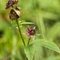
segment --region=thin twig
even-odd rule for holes
[[[16,20],[17,25],[19,30],[19,33],[21,37],[22,41],[24,45],[25,47],[26,45],[23,38],[22,34],[20,29],[18,20]]]

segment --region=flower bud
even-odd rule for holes
[[[6,9],[7,9],[13,6],[13,5],[18,3],[18,0],[9,0],[7,4],[6,5]]]
[[[11,10],[9,14],[9,18],[12,20],[15,20],[19,18],[21,14],[20,9],[21,8],[17,7],[12,9]]]

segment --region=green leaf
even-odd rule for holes
[[[42,60],[43,58],[44,51],[42,46],[41,46],[37,44],[33,47],[35,48],[34,60]]]
[[[60,53],[60,49],[59,48],[54,42],[42,39],[40,39],[32,41],[32,44],[37,44],[44,47],[48,48],[59,53]]]
[[[32,44],[28,46],[27,46],[24,51],[25,51],[26,57],[29,59],[27,60],[32,60],[34,55],[34,51],[35,51],[33,44]]]
[[[20,24],[33,24],[35,23],[29,22],[23,22]]]

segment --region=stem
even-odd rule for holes
[[[27,43],[28,46],[31,39],[31,36],[28,41],[28,45]]]
[[[21,37],[22,41],[25,47],[26,45],[23,38],[19,25],[18,20],[16,20],[17,25],[19,30],[19,33]]]

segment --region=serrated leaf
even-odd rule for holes
[[[43,46],[50,49],[59,53],[60,53],[60,49],[59,48],[54,42],[42,39],[37,39],[39,40],[35,40],[31,43],[34,44],[40,44],[38,45]]]
[[[25,51],[26,57],[29,59],[27,60],[32,60],[34,55],[34,50],[35,52],[34,47],[33,45],[30,45],[26,47],[24,51]]]

